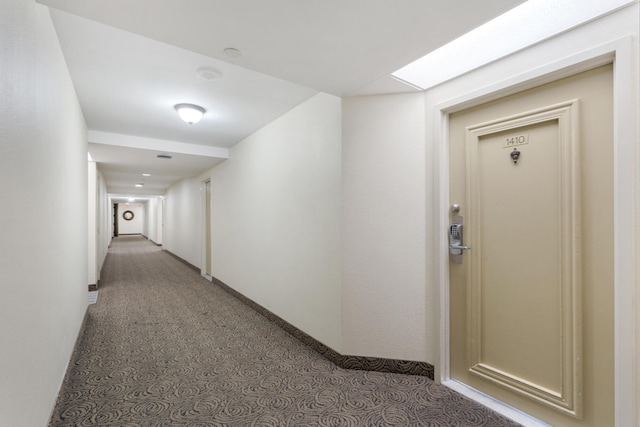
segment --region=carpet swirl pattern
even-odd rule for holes
[[[89,306],[87,318],[50,423],[50,427],[65,426],[346,426],[516,427],[515,423],[480,406],[423,376],[341,369],[229,294],[140,236],[122,236],[115,239],[106,259],[97,303]]]

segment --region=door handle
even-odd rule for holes
[[[470,246],[466,246],[458,244],[450,244],[449,248],[453,250],[470,250],[471,248]],[[456,253],[459,254],[461,253]],[[453,255],[453,252],[452,253]]]
[[[456,215],[453,219],[453,223],[449,227],[448,233],[449,237],[449,252],[451,256],[451,259],[454,264],[458,264],[462,263],[462,257],[463,251],[472,249],[471,247],[463,244],[463,230],[462,217]]]
[[[463,227],[462,223],[454,223],[449,226],[449,249],[451,255],[461,255],[462,251],[471,249],[470,247],[462,244],[463,240]],[[455,219],[461,221],[461,217],[458,217]]]

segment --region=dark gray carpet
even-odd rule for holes
[[[105,263],[97,303],[91,306],[49,426],[406,426],[515,427],[514,423],[421,376],[348,370],[337,367],[216,285],[203,279],[194,271],[140,236],[122,236],[114,240]]]

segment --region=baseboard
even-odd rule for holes
[[[450,379],[442,382],[443,385],[488,408],[510,419],[524,427],[553,427],[553,426],[541,420],[535,418],[490,396],[483,393],[455,380]]]
[[[434,380],[434,365],[424,362],[368,357],[359,356],[343,355],[323,344],[273,313],[259,304],[230,287],[219,279],[212,277],[212,282],[274,323],[309,347],[313,349],[338,366],[345,369],[362,370],[424,376]],[[200,268],[192,264],[167,249],[162,250],[200,274]]]
[[[160,243],[158,243],[151,239],[147,236],[144,234],[142,234],[142,238],[143,237],[153,244],[157,246],[162,246],[162,244]]]
[[[212,282],[265,317],[302,342],[319,353],[338,366],[345,369],[361,370],[394,373],[403,374],[425,376],[433,380],[434,378],[434,368],[431,364],[424,362],[347,355],[343,355],[328,347],[284,320],[259,304],[240,293],[214,277]]]
[[[50,425],[56,410],[58,399],[60,392],[66,385],[70,379],[70,375],[71,373],[69,368],[71,364],[76,358],[79,346],[79,342],[85,330],[86,323],[89,315],[89,308],[87,304],[87,306],[80,327],[77,333],[76,339],[71,353],[64,370],[64,374],[60,382],[57,393],[52,406],[48,420],[49,421],[47,425]]]
[[[177,255],[166,249],[163,249],[163,251],[175,258],[192,269],[200,274],[201,270],[200,268],[190,263],[184,259]]]

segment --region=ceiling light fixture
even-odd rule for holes
[[[189,124],[193,124],[199,122],[202,118],[206,111],[205,109],[199,106],[191,104],[178,104],[174,106],[177,111],[180,118],[184,121]]]
[[[136,182],[135,187],[139,187],[138,188],[145,186],[144,185],[143,183],[137,183]]]
[[[146,177],[150,177],[152,175],[148,173],[142,173],[142,176]]]

